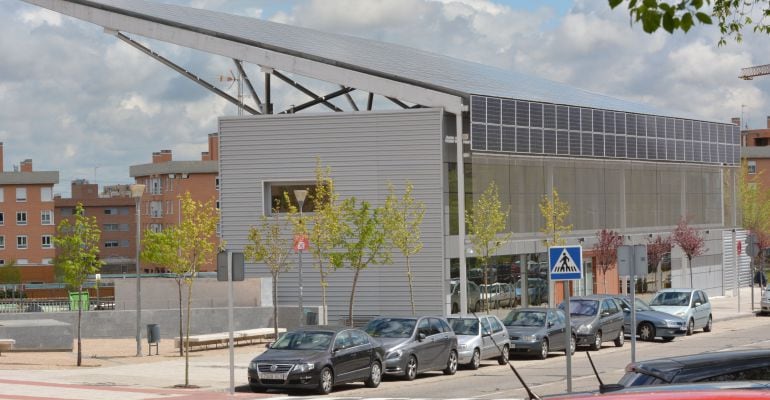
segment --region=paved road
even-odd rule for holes
[[[200,386],[201,390],[175,390],[170,387],[178,381],[173,379],[184,365],[182,360],[177,360],[146,364],[135,364],[106,368],[26,371],[0,370],[0,399],[87,399],[102,398],[139,400],[161,398],[200,399],[226,399],[229,380],[227,358],[207,356],[198,352],[191,362],[191,381]],[[525,393],[509,369],[488,361],[477,371],[461,370],[454,376],[444,376],[440,373],[425,374],[412,382],[386,379],[378,389],[366,389],[361,385],[348,385],[335,391],[331,397],[320,397],[328,400],[339,398],[466,399],[511,399],[524,397]],[[713,333],[697,333],[691,337],[678,338],[669,343],[638,343],[637,360],[723,349],[754,347],[768,348],[769,342],[767,333],[770,328],[770,317],[754,317],[750,312],[748,291],[742,296],[743,304],[739,314],[735,298],[713,298],[715,324]],[[565,356],[554,352],[548,360],[515,359],[513,363],[535,392],[542,395],[560,393],[566,391],[565,372]],[[630,341],[622,348],[616,348],[610,344],[592,355],[605,382],[614,383],[623,373],[623,369],[630,360]],[[584,353],[579,350],[573,359],[573,390],[595,390],[598,386]],[[255,394],[247,392],[245,366],[251,358],[249,354],[239,354],[236,358],[236,383],[238,387],[234,398],[298,398],[282,393]]]

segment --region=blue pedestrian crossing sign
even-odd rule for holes
[[[583,278],[582,250],[582,246],[563,246],[559,247],[549,247],[549,267],[551,280],[557,281],[564,280],[579,280]]]

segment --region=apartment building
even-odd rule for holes
[[[747,164],[749,177],[763,188],[770,188],[770,115],[767,118],[767,127],[760,129],[742,130],[742,136],[741,157]],[[733,123],[740,122],[740,119],[734,119]],[[764,171],[761,175],[758,173]]]
[[[44,282],[54,282],[53,258],[55,257],[53,241],[55,234],[53,187],[59,180],[59,171],[33,171],[32,159],[23,160],[19,166],[14,166],[13,171],[3,171],[3,145],[0,141],[0,266],[15,263],[20,269],[22,283]]]
[[[179,223],[182,217],[180,210],[180,196],[189,191],[193,199],[202,203],[213,199],[218,209],[219,189],[219,175],[218,171],[219,155],[219,138],[217,133],[208,135],[208,151],[202,153],[199,161],[173,161],[171,150],[161,150],[152,154],[152,163],[130,166],[130,176],[135,179],[135,183],[147,185],[141,200],[141,232],[150,229],[154,231],[160,231],[166,227],[173,226]],[[147,272],[166,272],[162,267],[154,266],[142,267]],[[216,271],[216,264],[212,262],[201,267],[201,271]],[[211,239],[218,241],[217,236]]]
[[[100,257],[104,263],[100,273],[107,274],[135,273],[136,253],[136,201],[131,196],[129,185],[118,185],[106,186],[101,194],[97,184],[91,184],[87,180],[79,179],[71,182],[71,198],[56,197],[54,201],[56,221],[72,217],[79,202],[83,205],[85,215],[95,217],[101,233],[100,242]]]

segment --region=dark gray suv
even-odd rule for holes
[[[447,375],[455,374],[458,362],[457,339],[446,319],[436,316],[424,317],[379,317],[370,321],[364,329],[368,334],[381,342],[385,352],[385,364],[384,373],[401,376],[408,380],[412,380],[421,372],[436,370],[441,370]]]
[[[624,343],[624,316],[621,305],[616,299],[598,295],[575,297],[570,299],[570,322],[576,333],[578,346],[588,346],[593,350],[599,350],[604,341],[613,341],[617,347],[622,347]],[[558,305],[561,310],[565,310],[565,304]]]

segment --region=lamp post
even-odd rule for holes
[[[299,325],[303,327],[305,323],[303,303],[303,291],[302,268],[302,256],[303,250],[302,246],[298,246],[298,273],[299,295]],[[297,200],[299,206],[300,222],[303,228],[304,228],[304,223],[302,219],[303,213],[303,207],[308,191],[303,189],[301,190],[294,190],[295,197]],[[304,234],[304,229],[303,230],[303,236]]]
[[[140,222],[141,216],[141,198],[145,188],[145,184],[130,184],[131,195],[136,201],[136,249],[135,253],[136,273],[136,357],[142,357],[141,344],[141,290],[140,267],[140,254],[141,226]]]

